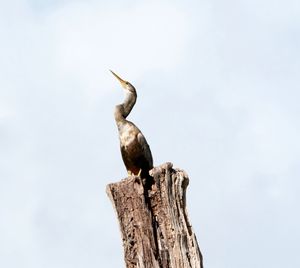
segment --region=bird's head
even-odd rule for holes
[[[117,75],[117,74],[110,70],[110,71],[117,79],[121,84],[122,87],[126,90],[132,93],[135,93],[136,91],[133,85],[129,83],[130,82],[124,80]]]

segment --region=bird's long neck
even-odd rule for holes
[[[128,91],[127,93],[126,91],[126,96],[124,101],[122,105],[123,105],[124,109],[124,118],[126,118],[128,116],[135,104],[136,103],[137,95],[135,91],[134,92]]]
[[[137,97],[137,96],[136,92],[126,92],[126,96],[124,101],[123,103],[116,106],[115,109],[115,113],[114,113],[116,124],[117,122],[118,129],[120,129],[127,121],[126,119],[135,104]]]

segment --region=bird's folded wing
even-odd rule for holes
[[[137,138],[138,142],[140,145],[143,151],[144,156],[148,162],[150,167],[152,168],[153,166],[153,161],[151,151],[149,146],[145,138],[142,133],[138,133]]]

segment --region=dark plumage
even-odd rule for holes
[[[111,71],[115,77],[119,80],[126,93],[126,97],[123,103],[116,106],[115,111],[115,120],[119,131],[120,147],[123,160],[129,175],[139,175],[145,179],[149,177],[149,170],[153,168],[153,161],[151,151],[149,146],[144,136],[135,124],[127,120],[126,119],[135,104],[137,97],[136,91],[134,87],[128,82],[122,79],[117,75]]]

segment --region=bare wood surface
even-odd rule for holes
[[[203,268],[203,262],[201,253],[194,233],[188,219],[186,207],[186,191],[189,181],[187,174],[183,171],[178,169],[173,169],[171,163],[166,163],[151,170],[150,174],[154,178],[154,182],[149,189],[143,185],[142,180],[136,176],[131,176],[119,182],[108,185],[106,190],[116,211],[120,226],[123,244],[125,262],[127,268]]]

